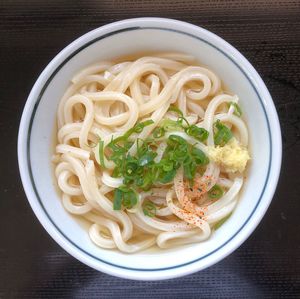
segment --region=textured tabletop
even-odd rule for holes
[[[1,0],[0,6],[0,160],[0,298],[220,298],[300,298],[300,177],[298,173],[300,165],[300,1],[291,1],[241,1],[168,1],[140,0],[121,1],[13,0]],[[266,215],[253,234],[239,249],[219,263],[205,270],[183,278],[157,282],[137,282],[115,278],[91,269],[73,258],[52,240],[37,220],[28,203],[20,181],[16,153],[18,127],[23,107],[30,90],[41,71],[58,52],[73,40],[90,30],[113,21],[140,16],[156,16],[174,18],[202,26],[224,38],[245,55],[262,76],[272,96],[279,114],[282,129],[283,145],[282,171],[277,191]]]

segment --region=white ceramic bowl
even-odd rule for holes
[[[96,29],[84,35],[73,42],[63,50],[49,63],[36,82],[28,98],[23,113],[19,131],[18,148],[19,167],[24,188],[28,199],[33,210],[41,223],[54,240],[73,256],[84,263],[100,271],[120,277],[141,280],[157,280],[183,276],[203,269],[221,260],[241,245],[256,227],[267,210],[275,190],[279,175],[281,163],[281,135],[277,114],[271,97],[261,78],[248,61],[232,46],[216,35],[202,28],[186,23],[174,20],[157,18],[138,18],[113,23]],[[55,122],[58,103],[73,74],[85,66],[100,60],[107,60],[124,55],[145,51],[177,51],[191,54],[218,74],[231,91],[239,95],[242,109],[250,131],[251,159],[248,176],[238,206],[227,222],[213,234],[208,241],[168,250],[151,250],[130,255],[119,252],[97,248],[90,240],[86,229],[65,211],[55,186],[51,157],[54,147]]]

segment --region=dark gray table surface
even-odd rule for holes
[[[0,298],[215,298],[219,297],[234,298],[300,298],[300,181],[299,176],[300,154],[300,1],[153,1],[66,1],[1,0],[0,7],[0,166]],[[180,19],[206,28],[226,39],[246,56],[262,76],[273,97],[281,122],[283,142],[283,159],[281,176],[277,190],[269,210],[256,230],[242,246],[227,258],[206,270],[183,278],[157,282],[137,282],[115,278],[91,269],[73,258],[55,243],[38,222],[26,199],[19,176],[16,151],[18,126],[23,108],[30,89],[40,73],[50,60],[64,47],[76,38],[90,30],[113,21],[139,16],[159,16]]]

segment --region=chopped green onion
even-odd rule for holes
[[[186,155],[185,159],[183,161],[183,165],[187,165],[191,163],[193,160],[192,155]]]
[[[139,138],[136,140],[137,148],[137,156],[139,157],[147,153],[148,151],[148,145],[146,141]]]
[[[126,187],[127,186],[121,186],[115,190],[114,194],[113,209],[116,210],[121,210],[121,205],[123,204],[124,207],[128,209],[129,209],[136,205],[137,203],[137,196],[134,190],[131,189]]]
[[[191,136],[200,141],[203,142],[208,139],[209,132],[203,128],[201,128],[195,125],[190,125],[190,126],[186,128],[186,133]]]
[[[218,199],[222,197],[224,193],[223,189],[218,185],[217,184],[215,185],[209,190],[208,195],[210,198],[214,199]]]
[[[197,165],[207,165],[209,163],[209,159],[202,150],[195,147],[193,147],[191,151],[191,154],[195,161]]]
[[[138,168],[139,167],[138,162],[134,159],[128,159],[128,160],[125,165],[125,171],[128,177],[129,176],[133,176],[133,175]]]
[[[156,127],[153,132],[153,137],[156,138],[160,138],[164,136],[165,134],[165,129],[162,127]]]
[[[150,125],[154,123],[154,121],[150,119],[150,120],[145,121],[137,124],[132,128],[129,130],[123,135],[118,137],[110,142],[108,145],[110,147],[115,144],[122,141],[127,141],[128,138],[134,133],[141,133],[142,131],[145,127]]]
[[[122,185],[122,187],[121,185],[118,189],[122,191],[124,193],[126,193],[130,191],[130,188],[127,186]]]
[[[170,135],[167,141],[167,144],[173,147],[179,144],[186,144],[186,140],[183,138],[179,136],[175,135]]]
[[[169,109],[167,110],[169,111],[177,113],[180,117],[183,117],[183,113],[180,109],[173,105],[170,105]]]
[[[230,217],[232,213],[229,214],[225,217],[219,221],[214,225],[214,229],[216,230],[222,226]]]
[[[229,128],[225,125],[220,122],[220,120],[216,120],[218,121],[214,124],[217,131],[214,136],[214,141],[216,145],[224,146],[233,136],[233,134]]]
[[[169,119],[166,119],[161,122],[161,127],[162,127],[164,131],[176,131],[184,129],[182,128],[182,124],[180,122]]]
[[[137,133],[141,133],[145,127],[150,125],[154,123],[154,121],[150,119],[151,120],[147,120],[143,122],[136,124],[131,130],[127,131],[130,132],[132,130],[132,134],[133,132]]]
[[[159,174],[158,181],[163,184],[165,184],[171,182],[174,178],[176,174],[176,170],[174,169],[170,170],[172,171],[161,171]]]
[[[121,146],[116,144],[116,138],[115,140],[111,140],[109,144],[106,146],[109,148],[113,151],[113,154],[121,154],[126,152],[126,150],[123,146],[122,148]]]
[[[173,105],[170,105],[169,109],[167,110],[169,111],[177,113],[179,116],[179,120],[182,126],[182,120],[186,122],[187,126],[189,126],[189,122],[187,120],[184,116],[182,111],[180,109]]]
[[[105,168],[104,157],[104,141],[100,140],[99,143],[99,157],[100,165],[104,168]]]
[[[144,215],[151,217],[154,217],[156,214],[156,206],[154,205],[155,204],[149,201],[146,201],[143,205],[143,209]]]
[[[160,163],[156,163],[156,164],[151,165],[148,169],[147,175],[151,177],[152,183],[152,184],[158,180],[160,168]]]
[[[184,174],[185,178],[187,178],[189,180],[193,180],[195,176],[196,168],[196,164],[192,161],[191,163],[187,164],[186,164],[183,166],[184,170]]]
[[[125,208],[129,209],[133,207],[137,204],[137,197],[136,193],[132,190],[127,191],[129,192],[123,193],[123,201],[122,201]]]
[[[121,168],[119,167],[115,167],[112,174],[112,177],[116,178],[121,177],[122,172],[121,174]]]
[[[113,209],[116,210],[121,210],[122,198],[122,191],[120,189],[116,189],[114,193]]]
[[[173,170],[174,166],[172,161],[164,160],[165,161],[161,161],[161,163],[163,171],[167,172]]]
[[[174,160],[181,161],[185,160],[188,154],[188,148],[187,144],[182,144],[178,146],[174,151]]]
[[[118,137],[114,139],[112,137],[112,139],[108,145],[106,145],[112,149],[115,147],[122,148],[118,145],[115,145],[119,142],[124,141],[128,139],[129,138],[125,136],[125,134],[123,135]]]
[[[151,187],[153,183],[153,179],[152,174],[151,172],[147,172],[142,176],[137,176],[135,180],[135,184],[139,187],[145,191],[149,190]]]
[[[153,162],[154,159],[157,155],[157,153],[150,151],[147,153],[146,153],[140,157],[138,162],[139,166],[143,166],[147,165],[152,162]]]
[[[136,154],[132,157],[128,151],[133,143],[127,140],[128,136],[133,132],[141,132],[143,126],[153,123],[151,120],[139,124],[123,135],[110,142],[109,148],[112,152],[108,159],[112,160],[116,166],[113,171],[112,177],[122,177],[124,185],[118,188],[119,191],[115,192],[114,199],[116,208],[121,208],[122,204],[126,208],[130,208],[137,203],[137,199],[136,190],[141,190],[148,191],[154,184],[158,183],[167,184],[174,180],[177,171],[182,165],[184,170],[184,177],[192,182],[197,171],[202,167],[209,163],[209,159],[201,150],[190,144],[186,140],[180,136],[172,134],[166,139],[167,146],[159,162],[154,161],[157,154],[156,150],[160,144],[155,139],[151,138],[136,140],[137,148]],[[153,132],[153,137],[157,137],[165,133],[164,127],[157,127],[157,130]],[[190,133],[193,132],[199,133],[199,128],[190,126]],[[178,127],[178,122],[167,120],[174,124]],[[121,196],[121,206],[119,204]],[[121,144],[117,143],[121,140]]]
[[[231,104],[234,108],[234,110],[233,114],[239,117],[241,117],[242,113],[242,111],[240,107],[237,103],[233,102],[229,102],[231,103],[228,103],[228,108],[230,108]]]
[[[131,176],[129,177],[124,175],[123,184],[128,185],[130,185],[133,181],[133,177]]]

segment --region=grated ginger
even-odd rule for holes
[[[236,171],[243,172],[247,164],[247,162],[250,158],[248,151],[246,148],[240,145],[236,138],[232,138],[226,145],[222,147],[218,146],[214,147],[208,147],[208,154],[210,159],[221,166],[224,167],[225,171],[230,172],[238,172]]]

